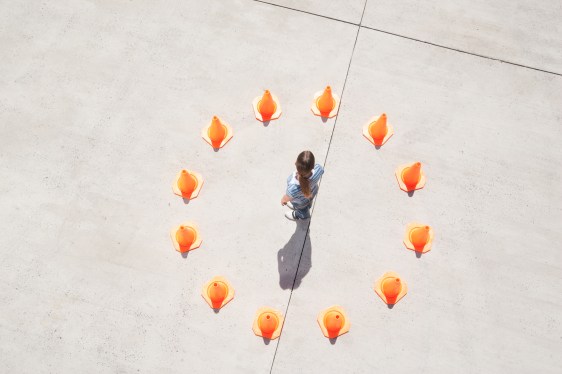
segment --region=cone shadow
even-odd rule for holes
[[[277,255],[279,278],[279,285],[284,290],[298,288],[302,282],[302,279],[307,275],[311,268],[311,244],[308,226],[309,220],[297,221],[297,223],[295,231],[285,246],[278,251]]]
[[[413,191],[408,191],[407,193],[409,197],[413,197],[415,192],[415,190],[411,190]]]
[[[330,119],[327,117],[321,117],[321,119],[323,123],[328,123],[326,122]]]
[[[219,148],[215,148],[213,147],[214,152],[217,152],[221,149]]]
[[[424,252],[415,251],[415,254],[418,259],[422,257],[423,253]]]
[[[263,341],[265,345],[269,345],[271,341],[271,339],[264,337],[262,337]]]
[[[333,337],[335,338],[329,338],[330,343],[333,345],[335,345],[337,341],[338,337]]]
[[[190,203],[190,199],[188,198],[182,197],[182,199],[185,205],[188,205]]]
[[[375,145],[375,148],[378,150],[383,146],[381,145]]]
[[[271,121],[272,120],[265,120],[267,121],[263,121],[262,123],[264,127],[268,127]]]
[[[393,309],[393,308],[395,304],[387,304],[388,309]]]
[[[188,257],[189,251],[185,252],[181,252],[181,257],[185,259]]]

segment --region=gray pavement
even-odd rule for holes
[[[359,372],[558,372],[562,364],[562,255],[559,249],[562,238],[562,150],[562,58],[558,1],[468,4],[361,1],[190,1],[46,2],[0,1],[0,223],[4,229],[0,241],[0,363],[6,373],[223,372],[232,373]],[[310,148],[326,169],[310,222],[295,223],[285,220],[279,201],[298,152]],[[351,319],[351,331],[332,342],[324,338],[315,320],[319,311],[333,304],[342,305]],[[401,244],[406,223],[419,220],[433,225],[436,235],[433,250],[419,258]],[[267,305],[282,311],[286,319],[280,339],[266,342],[250,330],[256,309]],[[392,269],[407,281],[410,292],[391,310],[371,290],[377,277]],[[215,314],[200,297],[202,285],[217,274],[227,277],[237,291],[234,300]],[[168,230],[187,219],[198,223],[203,237],[203,246],[183,257],[173,249]],[[410,196],[399,189],[393,173],[396,165],[421,160],[428,179],[426,187]],[[171,192],[172,179],[181,168],[195,169],[206,178],[200,196],[187,204]],[[309,111],[312,95],[328,83],[342,99],[339,116],[324,123]],[[250,101],[267,88],[281,99],[282,117],[265,127],[254,119]],[[378,151],[361,136],[361,128],[372,116],[386,112],[396,134]],[[231,124],[235,137],[217,153],[199,137],[214,114]]]
[[[414,0],[393,1],[389,0],[368,1],[363,19],[362,25],[374,29],[462,51],[552,72],[558,73],[562,72],[562,42],[560,36],[562,32],[562,2],[555,0],[537,2],[529,0],[497,0],[493,1],[481,0],[433,1],[421,2]]]

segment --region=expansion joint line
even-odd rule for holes
[[[346,73],[340,97],[340,107],[336,116],[332,130],[324,162],[324,168],[326,168],[328,157],[339,115],[339,111],[343,102],[346,84],[347,82],[356,46],[361,28],[361,24],[368,0],[365,0],[360,22],[357,26],[357,31]],[[308,239],[311,221],[318,196],[320,192],[319,191],[313,204],[311,215],[306,230],[305,238],[302,245],[298,263],[296,269],[286,309],[284,315],[286,320],[295,284],[299,271],[303,253],[306,242]],[[270,374],[272,373],[273,368],[276,356],[282,337],[282,334],[278,339],[275,351],[270,370]],[[322,176],[318,184],[321,185]],[[253,0],[256,1],[260,0]]]
[[[365,6],[359,23],[357,23],[348,21],[323,15],[290,7],[277,4],[262,0],[251,0],[253,1],[289,10],[306,14],[339,22],[378,32],[413,41],[465,54],[477,57],[491,60],[541,72],[558,76],[562,76],[562,73],[546,70],[518,63],[497,58],[463,50],[415,38],[379,29],[362,25],[362,21],[365,10]]]
[[[252,0],[252,1],[261,3],[281,8],[306,14],[307,14],[323,18],[331,20],[348,24],[356,26],[360,26],[361,25],[353,22],[352,22],[319,14],[303,10],[290,7],[273,3],[261,0]]]
[[[485,59],[487,59],[520,67],[537,71],[558,76],[562,76],[562,74],[555,72],[513,62],[479,54],[463,50],[442,45],[398,34],[379,29],[374,28],[366,26],[359,26],[361,27],[370,30],[394,36],[413,41],[452,51],[461,53]]]

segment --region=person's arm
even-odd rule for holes
[[[287,203],[288,202],[292,200],[293,198],[285,194],[282,198],[281,201],[281,205],[286,205]]]
[[[312,177],[310,179],[311,182],[317,183],[323,174],[324,173],[324,169],[321,165],[317,164],[316,164],[314,168],[314,173]]]

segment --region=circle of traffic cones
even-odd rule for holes
[[[232,129],[229,125],[222,121],[215,115],[208,127],[202,129],[201,135],[206,142],[210,144],[213,148],[217,149],[221,148],[233,137],[233,133]]]
[[[219,309],[226,305],[230,301],[234,298],[234,288],[230,284],[224,277],[216,276],[204,285],[202,289],[202,296],[212,309]]]
[[[330,338],[335,338],[350,331],[350,323],[342,307],[337,305],[334,305],[320,312],[317,318],[317,321],[325,337]]]
[[[174,247],[177,251],[182,253],[187,252],[196,249],[201,246],[202,240],[195,224],[189,222],[185,222],[175,228],[171,230],[170,234]]]
[[[270,340],[277,339],[280,335],[284,320],[283,315],[278,311],[267,307],[263,307],[257,310],[254,320],[253,327],[252,327],[254,334]]]
[[[421,189],[425,186],[426,181],[426,177],[421,169],[421,165],[420,161],[410,165],[403,165],[397,168],[395,172],[396,177],[399,185],[402,190],[408,192],[416,190]]]
[[[202,176],[198,173],[190,171],[183,169],[177,175],[175,181],[172,186],[173,192],[177,195],[187,199],[195,199],[198,195],[202,187],[204,181]]]
[[[374,286],[374,290],[384,302],[388,305],[394,305],[407,294],[407,284],[401,279],[397,273],[391,272],[386,272],[381,278],[377,280]]]
[[[387,123],[387,117],[385,113],[378,117],[378,119],[375,117],[371,118],[368,124],[363,127],[363,134],[367,140],[368,140],[375,146],[379,147],[386,143],[393,134],[393,129],[391,125]]]
[[[311,110],[315,115],[320,116],[326,118],[331,118],[337,115],[339,107],[339,100],[338,96],[332,93],[330,86],[327,86],[325,90],[317,92],[314,96],[314,100],[311,106]]]
[[[430,226],[420,223],[409,223],[406,228],[406,233],[405,231],[403,242],[406,247],[407,248],[421,253],[425,253],[431,250],[432,243],[434,235],[433,230]]]
[[[263,96],[255,98],[252,103],[256,119],[262,122],[264,122],[278,119],[281,114],[281,107],[279,101],[277,97],[271,94],[269,90],[265,90]]]

